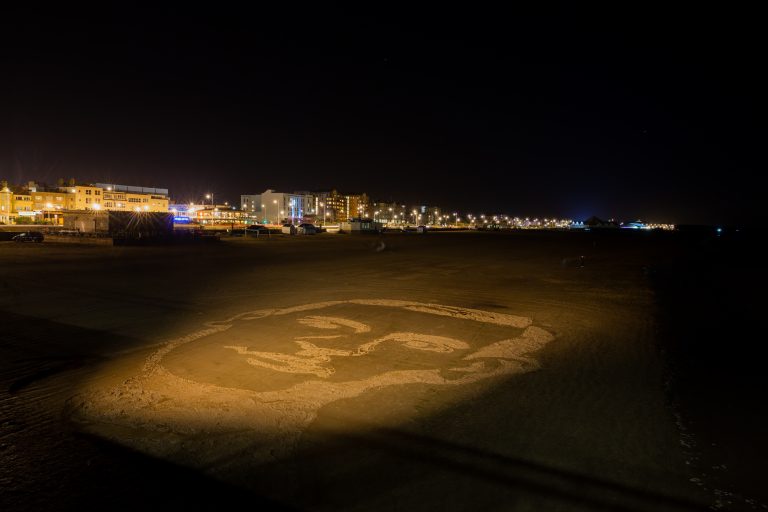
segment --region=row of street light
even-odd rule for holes
[[[407,224],[409,220],[418,225],[422,224],[422,221],[432,220],[434,224],[458,227],[461,223],[469,226],[486,225],[505,225],[509,227],[565,227],[573,223],[570,219],[536,218],[532,219],[528,217],[523,218],[504,215],[487,216],[484,214],[476,215],[468,212],[463,218],[457,211],[450,214],[438,215],[436,209],[434,215],[426,216],[415,209],[408,214],[404,211],[406,206],[403,206],[403,211],[396,214],[391,206],[386,211],[376,210],[372,213],[374,222],[380,221],[385,213],[390,214],[385,216],[386,222],[396,224]],[[285,214],[285,210],[280,210],[277,200],[273,200],[271,205],[261,204],[262,211],[264,211],[266,219],[270,218],[270,212],[274,207],[274,216],[276,225]],[[322,225],[326,224],[330,214],[327,209],[327,204],[321,201],[317,203],[320,211],[318,211]],[[205,193],[205,199],[210,200],[212,206],[215,206],[213,192]],[[366,210],[364,206],[357,206],[357,217],[363,216]]]

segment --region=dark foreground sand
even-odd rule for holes
[[[335,235],[227,241],[212,247],[89,247],[0,244],[0,356],[2,361],[0,475],[3,510],[96,508],[145,509],[226,509],[242,504],[250,509],[349,510],[700,510],[712,506],[749,510],[761,498],[757,479],[742,478],[760,470],[760,456],[742,457],[742,467],[710,469],[720,455],[706,448],[719,429],[702,412],[690,384],[697,378],[681,364],[680,328],[669,315],[689,289],[670,279],[689,246],[672,237],[598,236],[582,233],[433,233],[383,236],[384,251],[374,238]],[[727,437],[756,435],[735,425]]]

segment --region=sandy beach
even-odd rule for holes
[[[742,490],[730,503],[720,500],[697,458],[695,432],[670,387],[672,369],[662,344],[671,331],[658,313],[659,290],[653,273],[674,240],[633,237],[599,237],[581,233],[477,233],[384,234],[383,238],[330,235],[224,240],[217,245],[188,247],[97,247],[0,243],[0,304],[2,369],[0,471],[3,510],[92,507],[205,509],[245,502],[264,509],[333,510],[702,510],[714,505],[740,510],[761,499]],[[724,470],[718,486],[735,483]]]

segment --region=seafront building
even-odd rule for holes
[[[12,187],[5,180],[0,185],[0,222],[5,224],[39,222],[49,223],[55,225],[63,225],[64,221],[63,216],[68,212],[102,211],[168,212],[168,190],[115,184],[92,183],[78,183],[72,178],[67,184],[62,178],[55,187],[31,181],[25,185]]]
[[[350,195],[345,196],[346,200],[346,216],[347,220],[354,218],[368,218],[372,216],[371,205],[370,198],[365,193]]]
[[[562,229],[590,227],[590,219],[582,224],[565,219],[535,219],[469,213],[445,212],[438,206],[421,204],[409,205],[392,202],[373,202],[367,194],[343,194],[336,190],[315,192],[305,191],[284,192],[268,189],[258,194],[244,194],[240,196],[240,205],[214,204],[213,194],[207,194],[204,203],[170,204],[168,189],[108,183],[79,183],[72,179],[67,182],[61,179],[55,187],[31,181],[21,186],[12,186],[4,181],[0,182],[0,224],[19,224],[42,223],[63,227],[66,216],[110,212],[141,212],[172,213],[176,224],[244,226],[250,224],[298,224],[306,222],[324,226],[339,226],[343,223],[355,222],[373,222],[381,225],[395,227],[424,225],[472,229]],[[667,225],[651,225],[635,222],[620,227],[638,229],[667,228]]]
[[[406,206],[393,202],[377,202],[372,205],[374,219],[385,224],[401,224],[405,221]]]
[[[372,203],[368,195],[364,193],[360,194],[342,194],[335,190],[319,192],[314,192],[316,209],[319,218],[325,223],[339,224],[354,218],[366,218],[371,216],[373,212]]]
[[[0,224],[9,224],[11,221],[11,209],[14,203],[13,198],[13,193],[4,180],[0,185]]]
[[[262,208],[260,212],[263,219],[272,224],[289,223],[295,224],[316,218],[316,211],[314,207],[314,198],[312,194],[305,192],[283,193],[269,189],[260,194]]]
[[[347,220],[347,201],[345,196],[334,189],[330,191],[315,192],[315,209],[322,224],[335,224]]]
[[[259,194],[244,194],[240,196],[240,206],[242,211],[246,213],[249,218],[256,222],[276,224],[310,222],[321,224],[336,224],[355,218],[367,218],[373,215],[372,203],[367,194],[342,194],[335,190],[318,192],[300,191],[289,193],[269,189]]]
[[[95,185],[103,200],[103,208],[109,211],[134,211],[169,212],[169,190],[164,188],[142,187],[126,185],[98,183]]]
[[[182,224],[219,225],[225,225],[232,226],[251,223],[250,213],[229,205],[228,203],[222,204],[193,204],[170,204],[169,211],[173,214],[175,224]]]
[[[256,217],[259,215],[262,210],[261,194],[250,194],[248,195],[240,195],[241,201],[240,207],[241,211],[245,212]]]

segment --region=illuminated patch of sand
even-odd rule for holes
[[[312,335],[310,336],[298,336],[293,339],[298,340],[305,340],[312,339],[323,340],[327,340],[336,339],[344,337],[343,335]]]
[[[311,345],[312,349],[304,349],[300,351],[296,355],[248,350],[245,346],[225,346],[224,348],[232,349],[242,355],[252,356],[245,359],[249,365],[261,367],[281,372],[300,374],[309,374],[324,378],[328,377],[334,373],[334,369],[326,364],[330,362],[330,355],[343,356],[350,356],[349,351],[341,351],[329,349],[322,349],[305,342],[305,345]]]
[[[437,315],[476,321],[521,328],[531,325],[532,321],[530,318],[526,317],[466,308],[433,304],[428,304],[405,301],[382,299],[376,300],[353,300],[348,302],[355,304],[373,305],[395,307],[400,307],[409,310]]]
[[[460,386],[502,375],[520,374],[538,368],[539,364],[531,355],[553,339],[552,334],[532,324],[529,318],[455,307],[393,300],[352,300],[317,303],[283,309],[245,312],[220,321],[207,323],[202,330],[168,342],[148,356],[139,374],[110,389],[94,387],[73,400],[73,418],[81,422],[84,428],[146,452],[174,458],[212,470],[220,469],[245,449],[257,461],[280,457],[290,452],[303,432],[314,420],[322,407],[339,400],[357,397],[369,390],[406,385]],[[398,343],[405,347],[429,353],[443,353],[472,348],[467,342],[453,338],[409,332],[393,332],[350,350],[321,347],[307,341],[313,336],[299,336],[293,339],[299,350],[292,354],[262,351],[242,345],[219,346],[223,350],[232,350],[245,357],[248,364],[275,371],[308,375],[308,379],[280,390],[264,391],[221,386],[180,377],[163,365],[164,358],[179,347],[232,328],[235,324],[295,312],[312,311],[342,304],[387,307],[523,329],[522,334],[477,349],[463,358],[467,363],[466,367],[441,368],[437,362],[434,368],[392,371],[344,382],[332,382],[327,377],[334,373],[332,361],[336,357],[360,359],[383,343]],[[364,324],[340,317],[311,316],[298,321],[305,326],[336,325],[358,330]]]
[[[446,337],[406,332],[397,332],[377,339],[373,341],[359,346],[356,351],[335,349],[317,346],[304,340],[309,337],[298,338],[293,341],[302,348],[293,355],[280,353],[249,350],[246,346],[224,346],[224,348],[235,350],[238,354],[249,356],[246,360],[249,365],[256,366],[285,373],[304,374],[310,374],[322,378],[327,378],[335,373],[335,369],[329,365],[332,357],[358,357],[366,355],[372,351],[379,345],[386,342],[398,342],[409,348],[426,351],[437,352],[451,352],[455,349],[464,349],[469,348],[468,344],[462,341]]]
[[[312,327],[323,329],[337,329],[341,326],[345,326],[353,329],[355,333],[361,333],[368,332],[372,329],[368,325],[352,320],[338,317],[318,316],[309,316],[304,318],[298,319],[299,323]]]
[[[356,355],[363,355],[371,351],[380,344],[388,341],[401,342],[405,346],[409,348],[420,350],[436,352],[452,352],[456,349],[468,349],[470,345],[465,342],[447,337],[430,335],[408,332],[396,332],[377,339],[366,344],[360,346]]]
[[[525,356],[540,349],[547,343],[554,340],[554,336],[545,330],[535,326],[530,326],[524,330],[521,335],[513,339],[503,340],[482,348],[464,358],[468,360],[483,358],[514,359],[523,360],[538,367],[538,363],[534,360]]]

